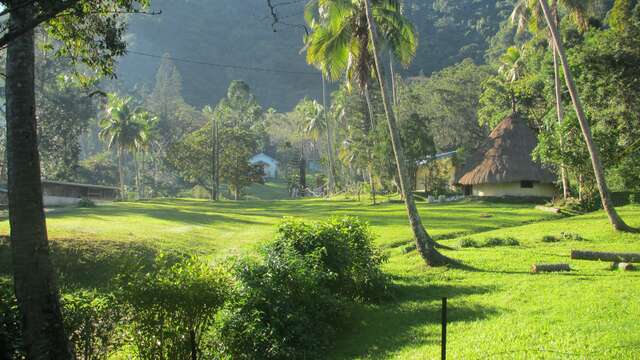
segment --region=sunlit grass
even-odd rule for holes
[[[384,270],[394,277],[395,299],[381,304],[353,308],[350,325],[338,339],[329,358],[370,358],[431,359],[439,357],[440,325],[440,297],[449,296],[449,354],[452,359],[547,359],[569,358],[592,359],[633,359],[640,347],[640,273],[611,271],[606,263],[570,260],[569,253],[573,248],[615,251],[640,251],[640,235],[614,233],[602,212],[569,218],[565,218],[535,210],[532,205],[471,202],[440,204],[419,204],[421,215],[431,234],[456,250],[444,251],[447,255],[463,262],[466,267],[453,269],[428,269],[411,248],[411,235],[402,204],[384,204],[376,206],[350,200],[223,201],[215,204],[204,200],[179,199],[121,203],[89,209],[59,209],[47,214],[50,237],[66,247],[95,245],[106,252],[116,244],[145,244],[155,249],[194,252],[215,258],[253,252],[255,246],[273,237],[276,224],[285,216],[296,216],[311,220],[347,215],[362,217],[370,222],[378,243],[391,258]],[[515,237],[520,243],[520,247],[458,248],[461,236],[481,242],[490,237]],[[530,275],[529,268],[535,262],[568,262],[575,271],[565,274]],[[577,233],[586,240],[580,241],[541,242],[544,235],[559,236],[561,232]],[[640,207],[627,206],[621,209],[622,216],[635,226],[640,228]],[[0,222],[0,234],[7,234],[9,224]],[[7,265],[6,254],[0,257],[0,267]]]

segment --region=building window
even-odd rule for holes
[[[520,187],[523,188],[533,188],[534,186],[533,181],[521,181],[520,183]]]

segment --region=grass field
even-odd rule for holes
[[[403,206],[399,203],[374,206],[347,200],[310,200],[221,202],[216,204],[197,200],[163,200],[121,203],[89,209],[57,209],[47,214],[50,238],[70,249],[78,244],[77,255],[89,248],[104,251],[118,244],[143,244],[156,249],[188,251],[216,258],[253,251],[254,246],[273,237],[276,225],[283,216],[295,216],[313,220],[334,216],[350,215],[362,217],[370,222],[378,243],[391,257],[384,270],[393,276],[395,295],[392,300],[378,305],[363,305],[352,309],[350,325],[338,339],[329,358],[341,359],[364,358],[431,359],[440,357],[440,297],[449,297],[449,354],[451,359],[636,359],[640,348],[640,273],[611,271],[605,263],[569,260],[569,251],[574,248],[616,251],[640,251],[640,234],[614,234],[602,212],[567,218],[534,210],[532,205],[471,202],[418,205],[431,234],[456,250],[445,251],[447,255],[462,261],[466,267],[453,269],[427,269],[411,247],[411,236]],[[461,236],[481,241],[488,237],[517,237],[521,246],[484,248],[457,248]],[[575,271],[565,274],[532,275],[527,272],[534,262],[569,262]],[[584,241],[541,242],[544,235],[559,235],[561,231],[580,234]],[[628,206],[620,209],[622,214],[633,226],[640,227],[640,207]],[[91,268],[91,259],[85,256],[88,278],[98,278],[103,269]],[[0,250],[0,272],[7,274],[7,252],[5,244]],[[8,223],[0,222],[0,234],[8,233]]]

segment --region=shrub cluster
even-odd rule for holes
[[[550,235],[546,235],[542,237],[542,242],[549,243],[553,243],[563,241],[582,241],[586,240],[579,234],[570,232],[561,232],[559,236]]]
[[[277,239],[262,250],[263,262],[241,262],[238,268],[239,291],[231,306],[226,309],[220,335],[226,351],[233,358],[318,358],[329,345],[335,333],[345,322],[349,302],[379,299],[386,292],[387,280],[379,267],[386,259],[373,246],[373,238],[366,223],[354,218],[337,218],[324,222],[311,224],[292,219],[286,220],[279,226]]]
[[[295,220],[286,220],[279,227],[276,239],[262,248],[259,258],[240,259],[232,267],[213,266],[195,257],[159,254],[151,267],[146,264],[118,276],[109,291],[85,290],[65,291],[62,301],[66,328],[74,350],[79,357],[95,359],[106,358],[115,352],[139,359],[200,359],[217,358],[252,359],[320,358],[348,317],[348,307],[354,302],[379,300],[386,292],[388,282],[380,267],[386,259],[373,245],[373,237],[367,224],[355,218],[341,218],[315,224],[310,224]],[[20,331],[18,311],[10,286],[0,285],[0,295],[13,301],[0,303],[0,354],[20,354]]]
[[[503,238],[497,237],[489,237],[484,242],[480,243],[478,241],[468,238],[464,238],[460,240],[459,246],[462,248],[477,248],[486,247],[509,246],[519,246],[520,244],[516,238],[512,237],[507,237]]]
[[[77,205],[78,207],[83,208],[91,208],[96,207],[96,206],[95,202],[88,198],[84,197],[80,199]]]
[[[553,235],[546,235],[542,237],[542,242],[548,243],[552,243],[559,242],[560,240],[559,238]]]

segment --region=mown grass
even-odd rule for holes
[[[640,251],[640,235],[614,233],[601,212],[570,218],[564,218],[535,210],[532,205],[471,202],[443,204],[418,204],[421,214],[431,234],[456,250],[445,251],[447,255],[463,262],[465,267],[429,269],[409,247],[411,236],[403,206],[399,204],[370,205],[349,200],[319,200],[222,202],[215,204],[205,201],[183,199],[121,203],[90,209],[60,209],[48,214],[49,235],[65,255],[60,263],[73,263],[63,273],[83,272],[90,275],[78,278],[94,287],[109,276],[100,277],[119,256],[103,261],[100,268],[91,268],[92,260],[115,249],[136,245],[145,248],[194,252],[214,257],[253,252],[254,246],[273,237],[276,225],[283,216],[296,216],[311,220],[344,215],[358,216],[370,221],[378,243],[391,257],[384,270],[392,276],[396,294],[392,300],[376,305],[359,306],[352,309],[349,327],[339,337],[328,357],[338,359],[365,358],[426,359],[439,358],[440,298],[449,297],[449,354],[451,359],[549,359],[568,358],[591,359],[634,359],[640,348],[640,273],[611,271],[605,263],[570,260],[569,253],[572,248],[613,251]],[[564,274],[530,275],[528,270],[536,262],[568,262],[575,271]],[[482,243],[491,238],[516,238],[519,246],[475,248],[457,248],[462,237]],[[640,227],[640,207],[628,206],[621,209],[621,213],[633,226]],[[561,231],[582,235],[583,241],[563,240],[552,243],[541,242],[545,234],[560,237]],[[0,249],[0,270],[7,270],[7,252]],[[0,234],[7,234],[8,223],[0,222]]]

